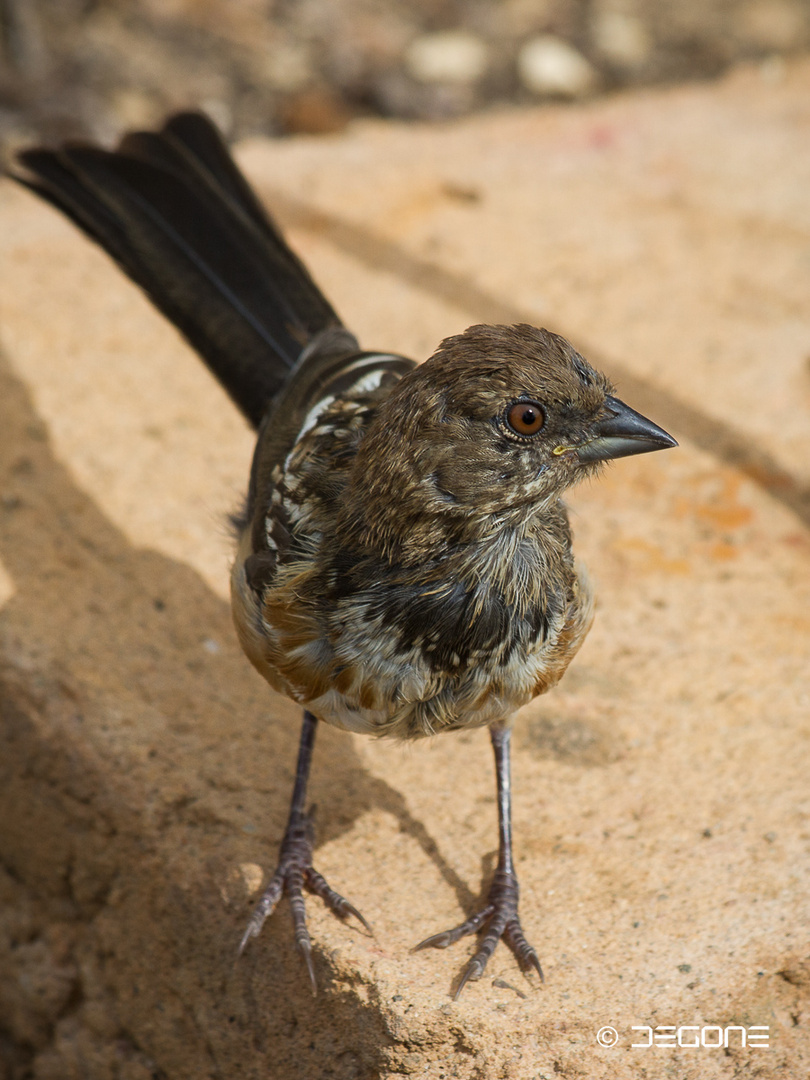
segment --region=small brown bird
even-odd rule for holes
[[[290,898],[296,941],[315,984],[302,892],[305,885],[339,915],[363,918],[312,866],[312,830],[304,802],[318,720],[355,732],[411,739],[474,726],[489,725],[496,760],[500,853],[494,879],[482,907],[463,923],[416,946],[446,947],[465,934],[484,933],[456,988],[480,976],[501,937],[525,969],[543,970],[520,925],[511,833],[510,726],[517,709],[557,683],[582,643],[592,620],[592,600],[586,577],[575,565],[562,493],[610,459],[677,445],[668,434],[614,397],[610,383],[558,335],[528,326],[475,326],[447,340],[420,366],[399,355],[362,351],[262,208],[211,123],[199,113],[173,116],[159,132],[130,133],[113,153],[85,145],[24,151],[17,179],[62,210],[107,251],[187,337],[258,432],[245,511],[238,521],[239,543],[232,574],[233,615],[247,657],[272,686],[305,707],[292,805],[277,868],[250,920],[240,947],[256,936],[284,893]]]

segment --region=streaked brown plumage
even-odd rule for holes
[[[254,937],[285,891],[292,902],[296,938],[314,980],[301,888],[305,884],[341,916],[360,913],[329,887],[312,866],[312,839],[305,808],[306,784],[317,719],[351,730],[406,739],[489,724],[496,753],[501,855],[485,906],[459,927],[421,943],[441,947],[480,929],[485,934],[457,989],[480,974],[500,937],[509,944],[523,967],[543,972],[518,920],[518,886],[511,855],[509,726],[517,709],[558,682],[588,632],[593,608],[587,578],[575,565],[562,492],[610,458],[672,446],[675,440],[614,397],[611,385],[560,336],[528,326],[475,326],[445,341],[421,367],[395,354],[363,353],[259,205],[209,122],[197,114],[180,114],[157,133],[131,133],[114,154],[86,147],[24,153],[22,181],[55,204],[107,249],[187,336],[259,432],[232,580],[233,615],[243,649],[268,682],[306,708],[296,783],[279,865],[242,939]]]
[[[381,383],[366,371],[320,410],[312,408],[289,447],[275,445],[273,462],[260,435],[257,457],[269,471],[269,485],[252,501],[253,521],[245,531],[233,572],[234,615],[245,652],[269,682],[326,721],[355,731],[406,738],[501,721],[558,680],[582,641],[590,621],[590,592],[574,568],[567,518],[558,494],[597,466],[580,464],[574,452],[554,453],[600,417],[610,387],[560,337],[529,327],[474,327],[444,344],[433,358],[399,377],[387,369]],[[514,433],[503,419],[508,405],[521,399],[543,401],[547,416],[542,430],[531,439]],[[277,402],[280,412],[297,393],[294,379]]]

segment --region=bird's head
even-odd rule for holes
[[[382,404],[359,450],[353,487],[362,486],[372,522],[374,505],[395,507],[396,519],[386,520],[386,528],[401,532],[409,526],[418,529],[431,520],[474,531],[531,517],[606,460],[677,445],[667,433],[614,397],[610,382],[586,362],[563,337],[522,323],[515,326],[473,326],[460,335],[446,339],[431,358],[405,376]]]

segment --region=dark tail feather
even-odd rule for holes
[[[116,152],[76,144],[57,150],[33,149],[18,156],[29,175],[15,175],[16,179],[59,208],[119,263],[195,348],[250,422],[256,427],[308,343],[326,329],[341,327],[340,320],[259,203],[211,122],[200,113],[183,113],[171,118],[160,132],[136,132],[125,136]]]

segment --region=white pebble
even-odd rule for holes
[[[595,85],[597,78],[594,68],[575,48],[560,39],[550,35],[542,35],[530,39],[521,49],[517,60],[518,72],[524,86],[533,93],[571,98],[579,97],[589,92]]]
[[[464,30],[453,30],[420,36],[412,42],[405,53],[405,64],[412,77],[422,83],[435,83],[468,84],[477,81],[485,72],[489,61],[487,44],[475,35]]]

